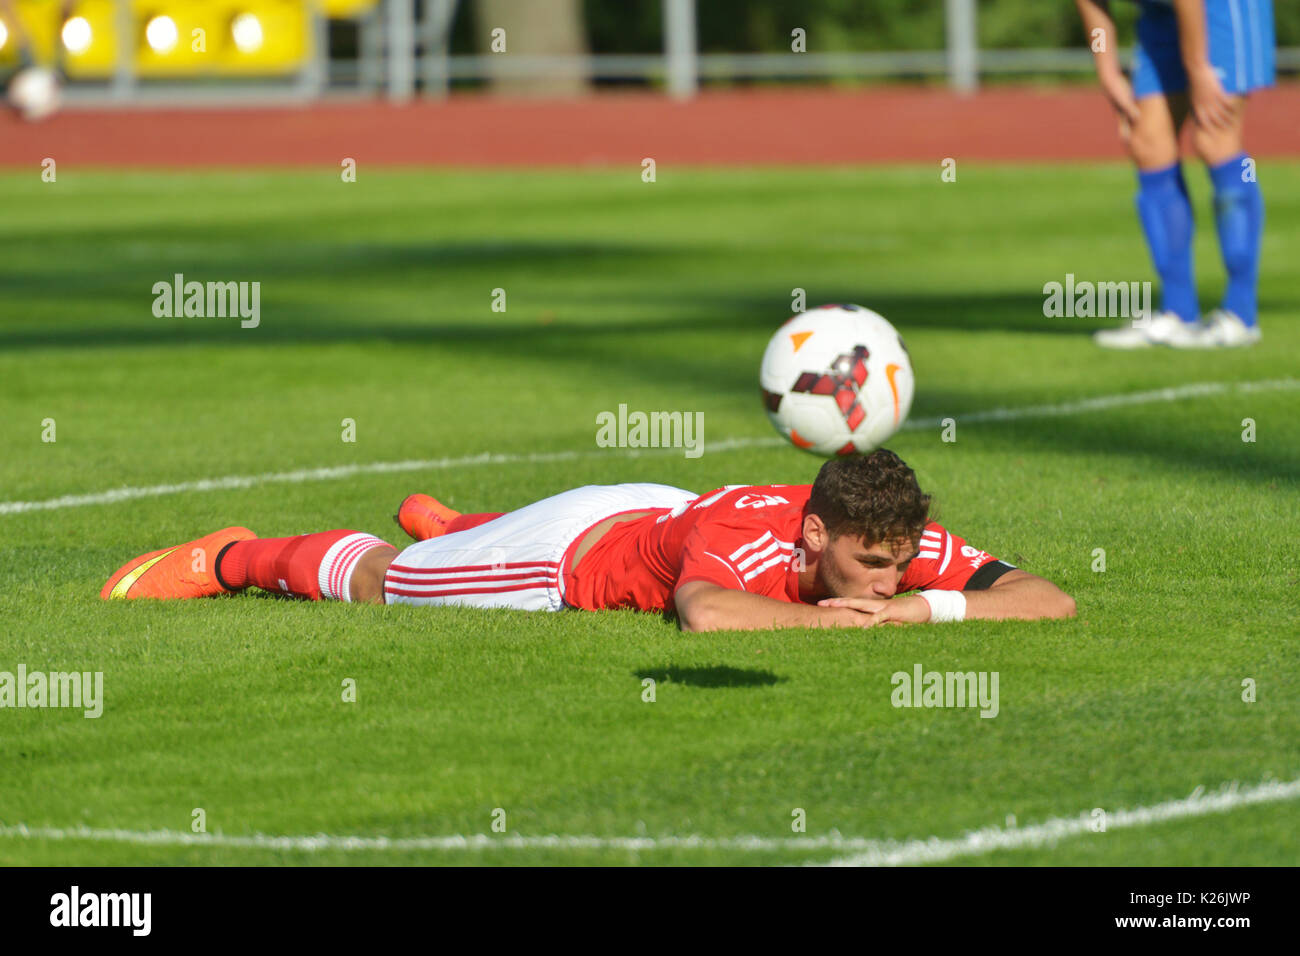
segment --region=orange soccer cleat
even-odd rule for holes
[[[230,527],[178,546],[144,554],[126,563],[113,574],[101,590],[101,599],[179,599],[203,597],[229,593],[218,580],[216,572],[217,559],[222,550],[234,542],[256,538],[255,533],[244,527]]]
[[[409,536],[418,541],[438,537],[446,533],[451,522],[462,514],[443,504],[428,494],[417,493],[408,496],[401,504],[394,520]]]

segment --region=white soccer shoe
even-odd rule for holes
[[[1175,313],[1163,311],[1150,316],[1149,320],[1138,318],[1117,329],[1098,330],[1093,336],[1094,342],[1105,349],[1130,350],[1159,346],[1187,349],[1210,347],[1200,323],[1185,322]]]
[[[1227,348],[1244,347],[1256,344],[1261,338],[1261,332],[1258,326],[1247,326],[1240,317],[1233,312],[1221,309],[1214,309],[1202,321],[1202,335],[1206,342],[1206,347],[1216,347]]]

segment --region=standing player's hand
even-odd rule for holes
[[[1130,129],[1137,124],[1139,117],[1138,105],[1130,80],[1118,69],[1104,71],[1099,74],[1099,82],[1105,94],[1121,119],[1121,132],[1126,141]]]
[[[1189,88],[1192,112],[1197,123],[1204,128],[1215,129],[1224,129],[1231,125],[1233,117],[1233,103],[1231,98],[1224,90],[1217,74],[1209,61],[1188,70]]]
[[[870,618],[862,626],[871,626],[887,623],[923,623],[930,620],[930,606],[925,599],[915,595],[909,595],[889,599],[842,597],[828,598],[820,600],[818,605],[829,607],[847,607],[867,614]]]

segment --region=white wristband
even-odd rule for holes
[[[933,589],[919,592],[919,596],[925,599],[931,610],[930,618],[931,622],[951,622],[964,620],[966,610],[966,599],[962,591]]]

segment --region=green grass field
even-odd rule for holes
[[[948,840],[974,829],[1161,804],[1195,791],[1300,777],[1300,582],[1295,541],[1299,529],[1300,163],[1268,163],[1261,173],[1269,217],[1261,282],[1263,346],[1241,352],[1102,354],[1086,338],[1103,320],[1043,318],[1046,281],[1152,279],[1132,210],[1132,174],[1125,166],[964,166],[952,185],[930,167],[768,171],[661,169],[654,185],[630,171],[464,173],[366,170],[350,185],[334,171],[89,173],[61,167],[55,185],[27,172],[0,176],[0,502],[0,669],[103,671],[106,703],[99,720],[65,709],[0,709],[0,864],[802,863],[831,861],[845,850],[797,843],[791,813],[804,810],[808,837]],[[912,420],[956,419],[957,442],[943,443],[938,426],[904,430],[891,442],[938,500],[940,520],[981,547],[1059,583],[1078,599],[1078,619],[821,632],[683,634],[663,618],[630,612],[541,614],[293,602],[257,593],[191,604],[101,603],[97,589],[124,559],[237,522],[268,536],[350,527],[402,542],[389,517],[404,494],[425,489],[462,511],[508,510],[579,484],[653,480],[704,491],[726,483],[811,482],[819,461],[775,441],[757,398],[757,358],[800,287],[810,302],[858,301],[884,312],[906,335],[919,380]],[[1300,801],[1284,800],[953,859],[988,864],[1296,864]],[[597,448],[596,414],[618,408],[704,412],[705,455]],[[998,671],[1001,713],[993,720],[964,709],[894,709],[890,676],[920,663],[927,670]],[[151,286],[181,271],[187,279],[261,282],[261,326],[220,318],[155,319]],[[485,834],[502,844],[485,848],[185,843],[197,807],[210,834],[413,838]],[[963,422],[963,416],[1196,384],[1229,387],[1090,411]],[[1193,170],[1199,280],[1207,309],[1222,282],[1204,175]],[[108,502],[23,510],[11,504],[172,484],[181,489]],[[334,477],[198,485],[194,482],[355,465]],[[541,835],[647,838],[639,845],[506,842]],[[658,680],[656,702],[642,702],[642,678]],[[505,810],[507,834],[492,834],[493,809]],[[507,312],[490,310],[496,288],[507,290]],[[343,419],[355,420],[356,442],[341,441]],[[342,701],[344,679],[356,680],[357,702]]]

